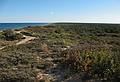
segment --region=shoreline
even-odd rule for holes
[[[14,29],[21,29],[26,27],[30,27],[29,26],[31,27],[36,26],[44,26],[50,24],[48,23],[0,23],[0,30]]]

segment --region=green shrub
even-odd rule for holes
[[[14,40],[18,40],[23,38],[23,35],[18,33],[14,33],[14,31],[10,30],[4,30],[3,32],[3,36],[6,36],[4,38],[7,40],[13,41]]]
[[[28,36],[32,36],[32,33],[28,32],[21,32],[22,34]]]
[[[68,67],[72,70],[70,71],[79,72],[83,72],[81,71],[88,73],[90,76],[91,74],[93,78],[94,77],[97,75],[97,78],[114,78],[115,70],[114,70],[115,68],[117,73],[119,67],[112,67],[115,65],[114,60],[114,59],[111,54],[110,54],[108,50],[104,49],[96,50],[98,51],[94,50],[85,50],[71,49],[73,50],[68,50],[63,52],[62,54],[63,54],[64,59],[62,63],[62,65],[63,65],[68,68]]]
[[[37,76],[37,74],[40,70],[41,69],[46,69],[44,68],[48,65],[41,59],[36,58],[39,57],[35,54],[32,54],[19,52],[15,52],[9,51],[11,52],[5,51],[7,52],[3,52],[1,53],[0,51],[0,82],[32,82],[34,81],[36,76]]]
[[[0,34],[0,39],[4,39],[6,37],[2,34]]]
[[[26,68],[22,67],[22,68],[17,69],[19,68],[7,69],[3,68],[5,69],[0,69],[0,82],[34,82],[37,71],[36,73],[35,69]]]

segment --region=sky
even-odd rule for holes
[[[72,22],[89,23],[120,23],[120,0],[0,0],[0,22],[8,22],[6,23],[13,22],[33,22]]]

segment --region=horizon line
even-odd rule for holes
[[[65,22],[67,21],[62,21],[58,22],[0,22],[1,23],[51,23],[49,24],[54,23],[82,23],[95,24],[120,24],[120,22],[76,22],[72,21],[74,22],[71,21],[67,22],[69,21]]]

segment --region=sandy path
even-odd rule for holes
[[[33,40],[37,37],[33,37],[24,35],[22,36],[26,38],[15,44],[18,45],[23,44],[31,40]]]
[[[4,46],[0,48],[0,50],[4,49],[6,46]]]
[[[24,35],[22,36],[26,38],[22,40],[15,44],[16,45],[24,44],[29,41],[32,40],[33,40],[37,37],[28,36]],[[0,50],[1,50],[7,47],[7,46],[4,46],[0,48]],[[20,33],[22,31],[16,31],[16,33]],[[7,45],[9,46],[11,45]]]

